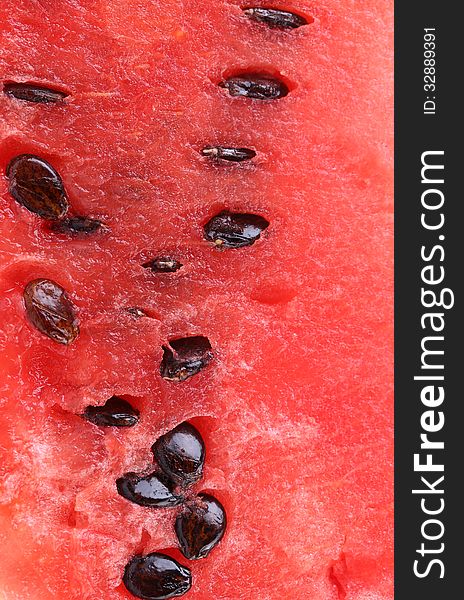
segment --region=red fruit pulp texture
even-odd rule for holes
[[[274,6],[314,16],[314,23],[291,32],[274,30],[245,18],[238,1],[160,0],[49,0],[2,0],[0,71],[2,82],[25,81],[51,86],[70,93],[66,100],[54,105],[32,104],[1,95],[0,168],[3,174],[13,156],[32,152],[51,163],[63,178],[73,213],[100,219],[109,231],[78,239],[51,232],[44,222],[11,199],[6,177],[0,176],[0,293],[2,372],[1,379],[0,596],[6,600],[120,600],[132,597],[120,583],[125,564],[135,554],[162,550],[179,559],[174,529],[175,510],[151,510],[130,503],[116,493],[115,481],[123,472],[145,470],[153,461],[149,446],[162,434],[187,419],[200,430],[207,448],[206,474],[196,489],[216,495],[227,511],[229,530],[207,559],[187,564],[192,570],[191,600],[386,600],[392,598],[392,32],[392,6],[388,0],[272,2]],[[44,336],[26,321],[22,295],[26,283],[37,278],[50,278],[65,288],[79,312],[80,336],[67,347]],[[262,214],[271,224],[254,246],[221,251],[203,239],[203,225],[222,209]],[[158,370],[166,340],[188,335],[207,335],[216,356],[208,367],[183,383],[164,381]],[[231,97],[217,83],[244,70],[282,77],[292,89],[286,98],[267,102]],[[104,404],[113,394],[128,399],[142,414],[139,425],[125,430],[99,428],[77,416],[90,404]],[[259,154],[249,163],[219,165],[200,155],[201,147],[212,144],[251,147]],[[154,274],[140,265],[166,254],[184,265],[176,273]],[[149,317],[135,318],[129,307],[141,307]]]

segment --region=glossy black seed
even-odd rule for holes
[[[289,92],[289,88],[284,82],[277,78],[250,73],[247,73],[241,76],[233,76],[218,84],[227,90],[232,97],[243,97],[261,100],[275,100],[287,96]]]
[[[175,494],[174,489],[176,485],[163,474],[154,472],[148,475],[142,476],[132,473],[127,473],[116,481],[117,492],[126,499],[136,504],[146,507],[160,508],[176,506],[182,502],[183,497]]]
[[[180,424],[175,428],[158,439],[152,447],[155,458],[163,471],[173,480],[184,486],[190,485],[196,482],[202,477],[205,458],[205,446],[202,437],[196,428],[189,423],[185,422]]]
[[[47,104],[60,102],[70,94],[58,90],[54,90],[43,86],[29,83],[13,83],[5,83],[3,89],[4,93],[9,96],[17,99],[34,103],[42,103]]]
[[[213,242],[219,247],[230,248],[238,248],[252,245],[259,239],[262,232],[269,226],[269,222],[263,217],[255,214],[247,213],[236,213],[225,210],[209,220],[204,227],[204,238]]]
[[[39,331],[60,344],[69,344],[75,340],[79,333],[78,321],[76,315],[75,308],[62,287],[53,281],[45,279],[37,279],[28,283],[23,294],[27,318]]]
[[[68,201],[62,180],[54,168],[44,160],[34,155],[24,154],[13,158],[7,168],[6,174],[9,179],[9,191],[15,200],[33,213],[45,219],[53,220],[63,217],[68,209]]]
[[[244,8],[244,13],[253,20],[264,23],[270,27],[282,29],[295,29],[308,24],[308,20],[302,16],[291,12],[277,9],[257,7],[255,8]]]
[[[143,264],[142,266],[150,270],[155,273],[170,273],[175,272],[183,267],[182,263],[171,257],[162,256],[154,259]]]
[[[103,406],[88,406],[85,410],[82,416],[87,420],[98,426],[111,427],[132,427],[138,423],[140,414],[138,410],[132,407],[129,402],[116,396],[112,396]]]
[[[246,148],[227,147],[217,146],[207,146],[201,151],[204,156],[231,162],[241,162],[250,160],[256,156],[256,152],[254,150]]]
[[[181,382],[198,373],[209,364],[213,357],[211,345],[208,339],[203,336],[191,336],[191,337],[169,340],[169,346],[163,346],[163,358],[160,367],[161,376],[165,379],[176,382]]]
[[[153,553],[143,556],[139,555],[132,558],[126,566],[123,578],[124,584],[130,593],[139,598],[146,600],[165,600],[185,594],[191,587],[191,573],[189,569],[168,556],[160,553]]]
[[[191,560],[205,558],[218,543],[222,538],[226,529],[226,514],[224,508],[220,502],[212,496],[207,494],[199,494],[198,497],[186,503],[182,511],[178,516],[176,520],[175,527],[176,533],[180,544],[180,548],[185,557]]]
[[[81,216],[76,216],[52,222],[50,226],[51,232],[74,236],[82,235],[86,236],[87,235],[92,234],[101,229],[102,223],[97,219]]]

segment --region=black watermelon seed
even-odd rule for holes
[[[165,379],[176,382],[181,382],[198,373],[207,366],[213,357],[211,345],[207,337],[201,336],[192,336],[190,337],[175,339],[169,341],[169,346],[163,346],[163,356],[160,368],[161,376]]]
[[[308,24],[310,22],[305,18],[297,14],[287,11],[271,8],[251,7],[243,9],[245,14],[251,19],[265,24],[272,28],[287,29],[295,29]]]
[[[47,336],[57,342],[63,344],[69,344],[77,338],[79,331],[75,308],[62,287],[53,281],[45,279],[37,279],[28,283],[23,294],[27,318],[34,327]]]
[[[52,166],[44,160],[34,155],[24,154],[13,158],[7,168],[6,174],[9,179],[9,191],[15,200],[31,212],[45,219],[54,220],[63,217],[68,209],[68,200],[61,177]]]
[[[183,497],[174,493],[175,484],[171,481],[163,474],[155,472],[145,476],[138,475],[135,473],[127,473],[118,479],[116,482],[117,491],[121,496],[130,501],[141,506],[157,508],[173,507],[179,504],[183,501]]]
[[[184,486],[190,485],[200,480],[203,473],[206,452],[203,440],[197,429],[189,423],[185,422],[180,424],[175,428],[161,437],[153,444],[152,449],[154,456],[162,470],[174,481]]]
[[[155,273],[170,273],[175,272],[183,267],[182,263],[171,257],[162,256],[154,259],[143,264],[142,266],[150,270]]]
[[[277,78],[269,76],[265,76],[258,74],[248,73],[241,76],[233,76],[218,84],[227,90],[232,97],[243,97],[260,100],[275,100],[287,96],[290,90],[284,82]]]
[[[82,416],[87,420],[98,426],[109,427],[132,427],[138,423],[140,414],[138,410],[133,408],[129,402],[117,396],[113,396],[102,406],[87,406]]]
[[[129,314],[130,314],[137,319],[139,318],[146,317],[148,316],[146,312],[142,309],[138,307],[130,307],[126,309]]]
[[[248,213],[236,213],[225,210],[209,220],[204,227],[204,235],[205,239],[214,242],[216,246],[226,248],[238,248],[252,245],[259,239],[262,232],[269,226],[269,222],[263,217],[259,215]]]
[[[42,103],[47,104],[60,102],[70,94],[58,90],[54,90],[47,87],[29,83],[11,83],[5,83],[3,89],[4,93],[9,96],[17,99],[34,103]]]
[[[205,558],[219,542],[225,533],[227,520],[224,508],[220,502],[211,495],[203,493],[193,500],[186,503],[182,511],[178,516],[176,520],[175,527],[176,533],[180,544],[180,548],[185,557],[192,560]]]
[[[241,162],[250,160],[256,156],[256,152],[254,150],[246,148],[227,147],[217,146],[208,146],[203,148],[201,152],[203,156],[206,156],[214,159],[218,159],[231,162]]]
[[[55,233],[70,235],[84,235],[84,236],[95,233],[97,231],[103,226],[100,220],[82,216],[76,216],[74,217],[66,218],[61,220],[52,222],[50,226],[50,230]]]
[[[144,600],[165,600],[185,594],[191,587],[191,573],[189,569],[168,556],[160,553],[153,553],[143,556],[139,555],[132,558],[126,566],[123,578],[124,584],[129,592],[135,596]]]

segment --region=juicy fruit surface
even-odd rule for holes
[[[240,2],[184,0],[75,0],[63,2],[3,0],[0,9],[0,82],[31,82],[67,92],[66,100],[55,104],[30,103],[0,95],[0,169],[4,174],[11,159],[20,154],[35,154],[53,165],[62,178],[73,214],[102,220],[106,232],[78,238],[57,233],[10,197],[7,177],[0,176],[0,303],[2,370],[0,389],[0,538],[2,543],[0,595],[8,600],[120,600],[132,597],[121,583],[126,563],[138,553],[165,552],[192,568],[191,600],[340,600],[386,600],[392,598],[392,387],[391,46],[392,8],[388,0],[271,3],[313,16],[315,22],[290,32],[271,29],[244,16]],[[208,558],[191,564],[177,551],[172,511],[149,510],[119,497],[114,481],[126,472],[143,472],[153,463],[150,447],[158,437],[187,419],[200,430],[208,450],[204,478],[196,487],[217,497],[227,511],[228,531]],[[63,287],[78,310],[80,334],[71,345],[60,345],[33,328],[25,317],[22,293],[29,280],[50,279]],[[221,210],[259,214],[271,224],[253,246],[220,251],[203,238],[203,226]],[[169,340],[194,335],[207,336],[215,357],[205,369],[182,383],[160,377],[162,348]],[[231,97],[218,83],[245,71],[283,78],[290,88],[288,96],[271,102]],[[140,411],[140,423],[128,429],[100,428],[79,417],[88,405],[102,405],[115,394]],[[257,150],[254,160],[223,166],[200,154],[204,146],[232,146]],[[174,273],[154,273],[141,266],[159,255],[173,257],[184,266]]]

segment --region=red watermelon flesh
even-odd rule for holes
[[[121,584],[125,565],[135,554],[162,551],[192,569],[191,600],[386,600],[392,598],[392,6],[388,0],[272,2],[272,6],[312,17],[311,24],[287,32],[247,18],[242,6],[271,6],[265,2],[170,0],[36,0],[2,0],[0,82],[32,82],[70,94],[57,104],[35,104],[0,94],[1,351],[0,411],[0,597],[6,600],[115,600],[133,598]],[[226,535],[206,559],[190,562],[179,553],[174,528],[176,509],[146,509],[118,496],[114,480],[127,471],[145,471],[154,461],[150,447],[159,436],[187,419],[204,437],[207,455],[204,477],[194,489],[211,493],[223,503],[229,520]],[[48,161],[62,177],[73,213],[102,220],[106,230],[73,238],[50,230],[48,223],[19,205],[9,193],[6,170],[11,159],[27,152]],[[26,320],[23,288],[36,278],[52,279],[63,287],[77,310],[80,332],[75,342],[63,346],[42,334]],[[238,249],[219,249],[204,239],[203,224],[222,210],[259,214],[271,223],[254,245]],[[182,383],[161,378],[162,347],[171,339],[196,335],[208,337],[215,357],[205,369]],[[229,76],[257,73],[279,78],[290,87],[287,97],[272,102],[232,97],[218,84]],[[141,412],[139,425],[125,429],[97,427],[79,416],[88,405],[102,405],[113,395],[122,396]],[[248,147],[258,152],[250,162],[221,164],[200,154],[205,145]],[[154,273],[140,265],[158,256],[171,256],[184,266],[174,273]],[[130,307],[139,307],[147,315],[136,317]]]

